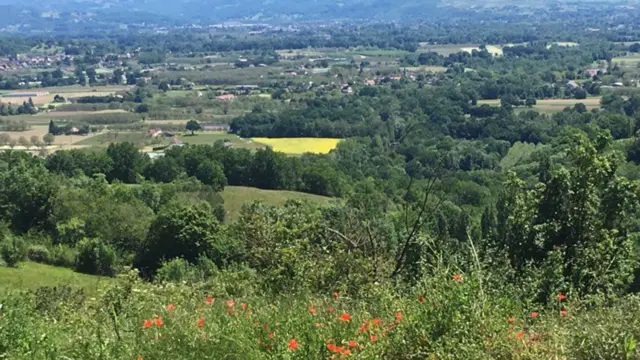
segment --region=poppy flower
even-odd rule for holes
[[[380,318],[375,318],[371,320],[371,324],[378,326],[381,325],[382,321]]]
[[[313,306],[309,306],[309,312],[311,315],[315,315],[316,313],[316,308]]]
[[[459,274],[454,274],[453,276],[453,280],[457,282],[461,282],[463,279],[461,275]]]
[[[207,296],[206,299],[206,304],[211,305],[213,304],[214,300],[214,298],[209,296]]]
[[[560,311],[561,316],[567,316],[568,313],[567,310],[564,309]]]
[[[339,318],[339,320],[344,321],[342,322],[347,322],[351,320],[351,316],[347,313],[343,313]]]
[[[369,323],[365,322],[360,326],[359,331],[360,333],[364,333],[368,331],[368,324]]]
[[[335,353],[342,353],[344,350],[344,348],[340,346],[336,346],[334,350]]]
[[[143,326],[144,328],[148,328],[152,326],[152,324],[153,324],[151,320],[145,320]]]
[[[152,321],[154,321],[154,323],[157,327],[161,327],[164,324],[162,319],[160,318],[156,318]]]
[[[234,307],[235,303],[235,301],[231,299],[226,301],[226,305],[229,309],[230,308]]]
[[[140,357],[138,358],[136,359],[138,360],[142,360],[144,359]]]
[[[538,317],[539,313],[537,312],[532,312],[531,315],[531,317],[535,319],[536,318]]]
[[[557,297],[558,300],[560,301],[564,301],[566,299],[566,295],[562,294],[559,294]]]
[[[335,344],[331,343],[328,343],[327,345],[327,349],[331,352],[336,352],[336,348],[337,348]]]
[[[335,309],[332,307],[330,307],[326,309],[327,313],[331,313],[335,312]]]
[[[342,351],[342,355],[346,356],[350,356],[351,355],[351,351],[349,349],[345,349]]]
[[[370,341],[372,342],[376,342],[377,340],[377,336],[375,335],[370,335]]]
[[[418,300],[420,303],[424,303],[425,302],[425,298],[423,296],[419,296],[418,299]]]
[[[353,348],[357,346],[357,344],[355,340],[350,340],[348,343],[349,347]]]
[[[321,328],[323,326],[319,323],[315,323],[315,327],[317,328]]]
[[[204,327],[204,319],[202,318],[201,317],[198,321],[197,327],[200,328]]]
[[[243,311],[246,310],[247,306],[247,304],[245,303],[241,303],[241,307]]]
[[[271,339],[275,337],[275,333],[273,332],[272,332],[268,334],[268,338]]]
[[[338,292],[334,292],[333,295],[333,296],[336,300],[339,296]]]
[[[402,320],[403,316],[401,312],[399,311],[397,311],[395,315],[395,322],[398,323]]]
[[[508,321],[511,325],[512,324],[515,322],[515,318],[513,317],[509,317]]]
[[[173,304],[168,304],[166,307],[167,311],[173,311],[175,309],[175,305]]]
[[[516,336],[518,339],[522,339],[524,337],[524,333],[523,331],[519,331],[516,335]]]
[[[299,348],[299,345],[296,339],[294,338],[289,341],[287,346],[289,350],[295,351],[296,350]]]

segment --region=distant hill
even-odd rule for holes
[[[156,0],[43,0],[37,3],[14,0],[0,0],[0,27],[17,26],[24,29],[51,28],[62,30],[67,26],[77,28],[87,24],[107,24],[132,25],[149,24],[164,25],[232,22],[253,23],[281,23],[305,21],[350,20],[385,21],[450,19],[480,12],[490,13],[498,8],[505,9],[510,13],[516,12],[529,13],[539,8],[552,9],[561,8],[566,4],[575,8],[576,3],[568,0],[526,0],[518,2],[510,0],[303,0],[178,0],[172,1]],[[612,5],[623,0],[581,1],[579,6]],[[637,0],[625,0],[624,4],[637,6]]]

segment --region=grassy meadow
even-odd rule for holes
[[[537,100],[537,104],[530,108],[521,107],[516,109],[518,111],[522,111],[535,110],[544,113],[548,113],[548,114],[562,111],[567,107],[571,107],[579,103],[584,104],[588,110],[600,108],[601,97],[591,97],[586,99],[547,99]],[[495,99],[493,100],[479,100],[478,105],[486,104],[493,106],[500,106],[500,99]]]
[[[88,275],[78,273],[70,269],[30,262],[19,263],[18,268],[13,268],[0,266],[0,293],[4,293],[12,291],[33,290],[45,286],[72,286],[76,288],[81,288],[88,293],[95,293],[100,287],[113,281],[111,278]]]

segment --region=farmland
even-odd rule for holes
[[[537,100],[537,104],[530,109],[532,109],[544,113],[551,113],[563,111],[567,107],[571,107],[579,103],[585,104],[588,110],[600,108],[600,97],[592,97],[585,99],[547,99]],[[478,100],[479,105],[485,104],[495,106],[500,106],[500,99],[496,100]],[[530,108],[518,108],[517,111],[525,111]]]
[[[301,154],[309,152],[309,153],[326,154],[335,148],[340,141],[340,139],[321,138],[251,138],[255,142],[265,144],[271,147],[276,151],[283,152],[287,154]]]
[[[636,68],[640,62],[640,54],[629,54],[631,55],[622,56],[614,58],[613,59],[612,61],[617,64],[624,65],[625,67]]]

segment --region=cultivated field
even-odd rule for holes
[[[580,100],[578,99],[549,99],[537,100],[537,105],[530,109],[548,113],[559,112],[563,110],[567,107],[571,107],[579,103],[583,103],[589,110],[594,109],[599,109],[601,97],[592,97]],[[479,100],[478,105],[486,104],[494,106],[500,106],[500,99],[494,100]],[[517,108],[525,111],[531,108]]]
[[[637,67],[640,62],[640,54],[630,54],[630,55],[619,57],[614,58],[611,60],[615,63],[623,65],[626,67]]]
[[[480,45],[476,44],[455,44],[433,45],[422,43],[419,52],[435,52],[441,55],[446,56],[463,51],[471,53],[472,50],[480,50]],[[502,46],[498,45],[487,45],[486,47],[488,52],[494,55],[500,56],[504,55],[503,54]]]
[[[409,67],[403,68],[407,71],[412,72],[433,72],[435,73],[444,72],[448,69],[447,68],[442,66],[418,66],[414,67]]]
[[[236,220],[244,204],[251,203],[255,201],[260,201],[272,205],[281,205],[290,200],[304,200],[327,206],[332,200],[331,198],[315,195],[291,191],[265,190],[255,188],[234,186],[227,186],[221,194],[225,202],[224,206],[227,213],[226,220]]]
[[[21,137],[25,137],[28,141],[32,136],[36,136],[41,140],[48,132],[48,125],[35,125],[37,126],[32,126],[30,130],[21,132],[6,132],[0,131],[0,134],[5,133],[9,135],[12,139],[18,139]],[[55,136],[53,145],[70,145],[84,140],[92,135],[80,136],[82,135],[61,135],[59,136]]]
[[[227,141],[231,143],[233,148],[259,149],[267,147],[265,144],[254,142],[256,141],[241,138],[236,135],[222,132],[196,132],[194,136],[191,136],[189,132],[178,136],[179,140],[186,144],[199,145],[212,145],[218,141]]]
[[[46,88],[39,88],[28,91],[47,92],[51,94],[43,96],[31,97],[32,101],[37,105],[41,105],[51,103],[56,95],[61,95],[68,99],[89,96],[106,96],[114,94],[119,91],[131,89],[131,87],[125,86],[115,86],[93,87],[83,87],[79,85],[70,86]],[[30,97],[25,96],[23,97],[0,97],[0,102],[17,104],[21,104],[28,101]]]
[[[268,145],[275,150],[289,154],[299,154],[310,153],[325,154],[334,149],[341,140],[342,139],[322,138],[252,138],[253,141],[259,143]]]
[[[554,43],[547,45],[547,49],[549,49],[553,46],[568,47],[575,47],[579,45],[578,43],[572,42],[554,42]]]

